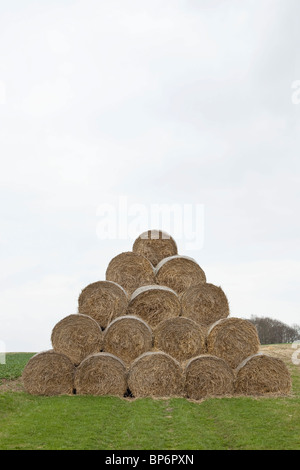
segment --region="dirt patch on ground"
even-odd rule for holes
[[[22,378],[18,378],[18,379],[11,380],[7,379],[1,379],[0,384],[0,392],[12,391],[16,392],[15,391],[21,392],[19,391],[24,391],[24,388]]]

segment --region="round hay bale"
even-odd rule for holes
[[[173,358],[167,354],[162,352],[147,352],[135,360],[131,366],[128,377],[128,387],[134,397],[144,397],[148,396],[157,397],[182,396],[183,390],[183,378],[180,364]]]
[[[291,381],[291,377],[287,367],[281,359],[258,353],[247,358],[237,367],[236,371],[235,390],[236,394],[245,395],[252,395],[256,396],[263,395],[286,395],[290,393],[292,384]]]
[[[130,296],[138,287],[146,285],[156,284],[154,268],[150,262],[145,257],[132,252],[125,252],[118,255],[111,260],[106,271],[106,280],[112,281],[122,286]]]
[[[123,288],[114,282],[108,281],[100,281],[87,285],[82,291],[78,300],[78,309],[79,313],[87,315],[95,319],[102,329],[105,329],[110,322],[114,319],[125,314],[127,309],[128,301],[127,294]]]
[[[210,355],[201,355],[190,360],[186,365],[184,374],[185,378],[185,390],[187,398],[198,400],[211,396],[219,396],[232,395],[234,392],[234,372],[223,359]]]
[[[116,319],[109,325],[104,334],[104,343],[103,350],[116,356],[122,360],[127,365],[128,365],[139,356],[144,353],[151,350],[153,342],[152,331],[146,323],[141,319],[134,316],[125,315]]]
[[[140,235],[135,241],[133,245],[132,251],[145,257],[155,266],[163,259],[177,254],[177,245],[174,239],[167,233],[160,230],[148,230]]]
[[[173,357],[180,362],[185,361],[193,357],[206,353],[206,339],[204,330],[195,322],[188,318],[178,317],[174,318],[168,319],[160,323],[154,332],[154,347],[165,352]]]
[[[139,288],[132,294],[127,310],[127,314],[141,317],[151,328],[155,328],[161,321],[179,316],[181,313],[181,306],[179,298],[175,291],[167,287],[155,285],[156,286],[147,286]]]
[[[209,283],[202,283],[191,287],[184,292],[181,297],[182,315],[189,318],[206,327],[223,318],[227,318],[229,315],[229,306],[227,298],[222,288]]]
[[[123,362],[112,354],[101,352],[88,357],[77,367],[75,375],[75,384],[76,394],[83,395],[101,395],[124,396],[127,389],[127,381],[126,368]]]
[[[32,357],[25,366],[22,376],[24,387],[27,392],[33,395],[39,395],[50,396],[67,394],[68,395],[73,393],[75,367],[68,357],[60,353],[51,350],[47,351],[41,352]]]
[[[200,283],[206,283],[206,278],[205,273],[195,260],[189,257],[177,255],[163,259],[157,266],[156,269],[156,280],[157,284],[169,287],[179,294],[180,294],[189,288]]]
[[[231,318],[222,319],[216,322],[209,328],[207,336],[207,349],[208,353],[222,358],[233,368],[235,368],[245,359],[249,356],[257,353],[259,349],[260,345],[259,339],[256,328],[250,321],[243,319],[233,317]]]
[[[103,342],[103,334],[100,327],[96,321],[87,315],[81,314],[72,314],[63,319],[55,325],[52,331],[51,340],[53,348],[56,352],[64,354],[69,357],[74,364],[77,365],[89,355],[101,351]]]

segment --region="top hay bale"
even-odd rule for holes
[[[227,298],[224,292],[221,288],[209,283],[202,283],[191,287],[183,293],[181,297],[182,315],[193,320],[203,326],[208,326],[223,318],[227,318],[229,314],[229,306]]]
[[[118,255],[111,260],[106,271],[106,280],[115,282],[124,288],[128,295],[130,295],[139,287],[147,285],[151,285],[156,283],[154,269],[149,260],[142,256],[132,252],[125,252]]]
[[[176,255],[163,259],[156,267],[156,282],[161,285],[164,285],[172,289],[179,294],[181,294],[189,288],[195,285],[206,282],[206,277],[204,272],[197,262],[193,259],[189,257]]]
[[[177,254],[177,246],[175,240],[167,233],[160,230],[148,230],[140,235],[135,241],[133,245],[132,251],[145,257],[155,266],[163,259]]]
[[[127,308],[128,302],[127,294],[123,288],[114,282],[110,281],[100,281],[87,285],[82,291],[78,300],[78,309],[79,313],[87,315],[95,319],[102,329],[106,328],[110,322],[116,318],[125,314]]]
[[[96,321],[87,315],[81,314],[72,314],[59,321],[54,327],[52,331],[51,340],[54,351],[65,355],[70,358],[74,365],[79,365],[88,355],[102,351],[101,350],[103,345],[103,334],[100,327]]]

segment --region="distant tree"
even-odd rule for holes
[[[261,344],[289,343],[293,342],[300,339],[300,325],[296,325],[290,326],[278,320],[269,317],[265,317],[251,316],[250,320],[256,327]]]

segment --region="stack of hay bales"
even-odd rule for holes
[[[36,354],[26,365],[23,375],[24,386],[28,393],[43,395],[78,394],[107,395],[134,397],[165,397],[176,396],[199,400],[209,396],[219,396],[289,394],[291,387],[290,373],[282,360],[258,353],[260,345],[256,329],[248,320],[231,317],[227,298],[222,288],[207,282],[205,272],[194,259],[178,254],[175,240],[164,232],[155,230],[142,233],[134,243],[131,251],[119,254],[111,260],[106,271],[106,279],[90,284],[83,289],[78,298],[78,313],[66,316],[54,326],[51,336],[52,350]]]

